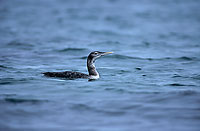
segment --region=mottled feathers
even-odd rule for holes
[[[48,77],[57,77],[70,79],[83,78],[88,79],[89,75],[82,73],[78,72],[66,71],[64,72],[44,72],[43,74]]]

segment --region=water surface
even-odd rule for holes
[[[199,8],[200,2],[197,0],[170,0],[166,1],[158,0],[153,0],[149,1],[145,0],[136,1],[130,0],[103,0],[99,1],[89,0],[56,0],[31,0],[0,0],[0,117],[0,130],[27,130],[34,129],[38,130],[51,129],[59,130],[92,131],[131,131],[135,130],[150,131],[170,131],[198,131],[200,128],[200,57],[200,19]],[[93,50],[106,51],[114,51],[115,53],[111,55],[105,56],[96,61],[96,65],[101,77],[99,80],[89,82],[84,79],[71,80],[47,78],[41,75],[41,72],[52,71],[59,71],[72,70],[87,73],[86,64],[87,55]]]

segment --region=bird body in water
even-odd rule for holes
[[[96,69],[95,64],[94,64],[96,59],[102,56],[107,54],[111,54],[113,52],[105,52],[96,51],[92,52],[88,55],[87,60],[87,65],[88,73],[90,74],[85,74],[83,73],[70,71],[60,72],[46,72],[42,73],[46,76],[51,77],[57,77],[62,78],[73,79],[82,78],[92,80],[97,79],[99,78],[99,74]]]

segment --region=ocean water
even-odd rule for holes
[[[0,130],[50,130],[85,131],[200,131],[200,126],[200,15],[200,0],[88,0],[0,0]],[[102,57],[96,61],[96,65],[101,77],[99,80],[89,82],[85,79],[80,79],[72,80],[49,78],[43,76],[40,72],[55,71],[76,71],[87,73],[86,64],[87,55],[91,52],[96,50],[103,51],[112,51],[115,53]]]

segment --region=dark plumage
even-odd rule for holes
[[[71,79],[82,78],[88,79],[89,75],[82,73],[78,72],[67,71],[63,72],[46,72],[42,73],[46,76],[51,77],[58,77]]]
[[[89,74],[90,75],[78,72],[67,71],[63,72],[44,72],[43,74],[48,77],[57,77],[61,78],[74,79],[80,78],[89,79],[97,79],[99,78],[99,74],[96,69],[94,63],[96,59],[104,55],[112,53],[113,52],[103,52],[96,51],[92,52],[88,55],[87,60],[87,66]]]

